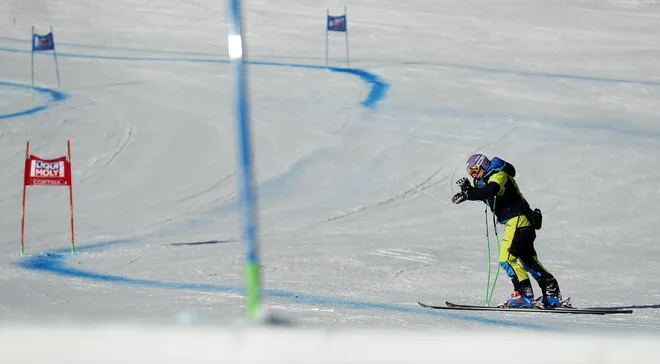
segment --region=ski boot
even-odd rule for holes
[[[511,294],[511,298],[498,306],[499,307],[533,308],[535,307],[536,302],[532,296],[521,296],[519,292],[517,291]]]
[[[570,302],[570,297],[566,299],[562,299],[561,295],[557,296],[540,296],[535,300],[535,304],[540,307],[545,308],[571,308],[572,306]]]
[[[550,277],[540,278],[538,281],[540,287],[542,288],[543,292],[542,296],[541,296],[535,300],[537,302],[537,306],[541,308],[568,308],[572,307],[570,301],[570,297],[563,301],[562,297],[557,280],[551,276]]]

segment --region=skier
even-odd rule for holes
[[[467,200],[485,202],[496,217],[499,223],[505,225],[499,256],[499,264],[511,279],[515,291],[509,300],[499,305],[509,307],[533,307],[540,302],[545,307],[569,307],[571,303],[563,301],[558,283],[552,274],[542,266],[538,258],[534,246],[536,235],[535,231],[541,227],[542,217],[539,210],[532,211],[528,203],[523,196],[514,178],[516,174],[514,166],[497,157],[490,160],[483,154],[474,154],[466,161],[466,170],[473,179],[472,184],[465,176],[456,182],[462,190],[452,197],[452,203],[459,204]],[[536,280],[542,291],[542,296],[535,300],[532,286],[527,272]]]

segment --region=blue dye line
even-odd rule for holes
[[[68,98],[70,96],[65,93],[56,90],[40,87],[35,87],[34,90],[42,94],[48,95],[49,97],[46,101],[46,105],[39,105],[29,109],[16,112],[8,114],[0,114],[0,120],[34,114],[43,111],[47,109],[51,103],[62,101]],[[32,87],[28,85],[0,81],[0,86],[5,86],[9,87],[18,88],[32,89]]]
[[[553,73],[525,71],[483,66],[450,63],[444,62],[406,61],[401,62],[365,59],[354,59],[352,63],[363,62],[408,65],[449,68],[468,70],[483,73],[519,76],[524,77],[532,77],[556,79],[564,79],[576,81],[582,81],[602,83],[625,84],[635,84],[649,86],[660,86],[660,81],[631,80],[626,79]],[[215,53],[169,50],[151,49],[124,47],[103,46],[62,42],[57,43],[63,46],[87,49],[93,49],[111,51],[122,51],[161,54],[172,54],[213,57],[222,56],[222,54]],[[0,37],[0,41],[5,41],[29,44],[28,40],[9,37]],[[0,48],[0,51],[30,53],[30,50],[21,50],[6,48]],[[276,58],[299,58],[316,59],[313,57],[302,57],[280,56]],[[275,58],[271,56],[268,58]]]
[[[61,249],[51,253],[44,253],[31,256],[15,264],[24,269],[54,273],[63,276],[67,276],[117,284],[174,290],[182,290],[225,293],[244,294],[244,288],[208,284],[155,281],[130,278],[96,273],[66,266],[64,261],[73,256],[64,249]],[[284,290],[265,289],[262,293],[266,296],[274,298],[291,300],[300,304],[328,306],[338,306],[350,309],[374,310],[441,317],[445,318],[491,325],[550,331],[556,331],[546,326],[536,324],[514,321],[503,320],[457,313],[453,313],[414,307],[401,306],[389,304],[377,303],[303,294]],[[101,243],[78,248],[78,252],[102,249],[113,245],[135,243],[139,239],[128,239]]]
[[[564,79],[576,81],[584,81],[602,83],[625,84],[636,84],[648,86],[660,86],[660,81],[653,81],[635,80],[601,77],[551,73],[524,71],[490,67],[445,63],[417,62],[402,62],[401,65],[410,65],[433,66],[467,70],[484,73],[508,75],[527,77],[533,77],[555,79]]]
[[[224,56],[226,54],[205,52],[198,52],[174,50],[150,49],[131,47],[120,47],[85,44],[81,44],[57,41],[56,45],[61,46],[88,49],[120,51],[161,54],[175,54],[199,56]],[[26,40],[25,38],[16,38],[0,36],[0,41],[4,41],[16,43],[22,43],[29,46],[31,44],[30,40]]]
[[[328,70],[339,73],[346,73],[357,76],[370,86],[370,90],[366,98],[360,103],[364,107],[372,108],[384,98],[390,85],[378,76],[365,70],[334,67],[328,67],[313,65],[285,63],[257,61],[247,61],[246,63],[251,65],[281,67],[300,68],[322,70]],[[119,56],[93,55],[69,53],[65,53],[59,52],[58,57],[93,59],[103,59],[121,61],[167,62],[206,63],[218,63],[229,64],[229,61],[225,59],[200,59],[192,58],[164,57],[139,57]],[[31,51],[0,47],[0,51],[15,53],[31,53]]]
[[[381,80],[379,77],[369,72],[359,69],[337,68],[331,67],[333,68],[329,68],[331,71],[345,73],[353,74],[358,76],[365,82],[371,85],[371,90],[368,95],[366,99],[361,102],[361,105],[365,107],[371,107],[377,103],[380,100],[384,98],[388,88],[389,88],[389,85]]]

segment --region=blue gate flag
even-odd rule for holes
[[[346,62],[347,68],[349,65],[349,52],[348,41],[347,18],[347,9],[344,5],[344,14],[337,16],[331,16],[328,8],[326,11],[326,61],[326,67],[328,67],[329,55],[329,31],[338,32],[344,32],[345,36],[346,48]]]
[[[31,59],[31,72],[32,86],[34,89],[34,53],[44,51],[52,51],[53,53],[56,74],[57,78],[58,88],[60,87],[60,83],[59,70],[55,48],[53,31],[51,25],[49,34],[44,35],[36,34],[34,25],[32,26],[31,37],[32,44]]]
[[[33,34],[32,51],[47,51],[55,49],[54,40],[52,32],[50,34],[44,35]]]
[[[347,32],[346,15],[336,16],[332,16],[328,15],[327,18],[327,30],[330,31]]]

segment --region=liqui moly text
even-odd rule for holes
[[[58,178],[62,178],[65,177],[65,170],[63,161],[55,162],[46,162],[33,160],[31,164],[30,175],[32,177]]]

